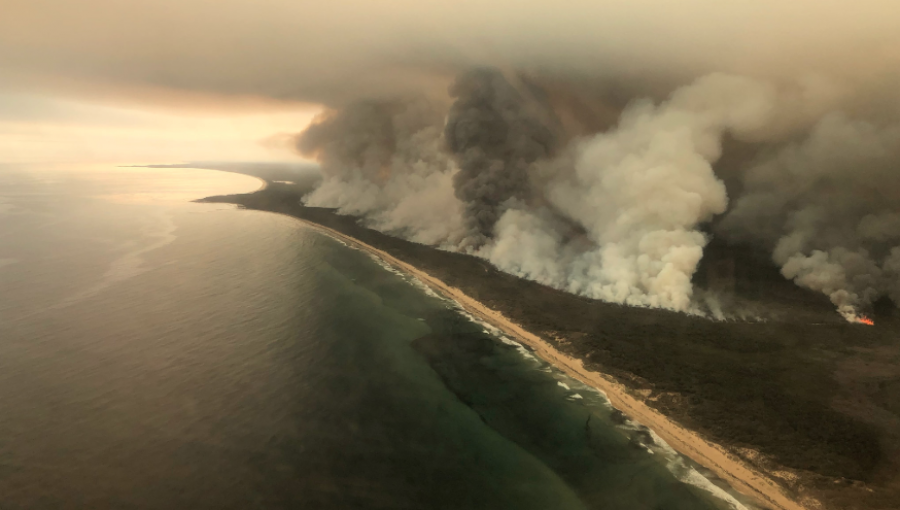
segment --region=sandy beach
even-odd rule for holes
[[[792,498],[771,478],[743,462],[720,446],[705,440],[696,433],[681,426],[647,405],[610,376],[586,369],[581,361],[562,353],[547,342],[457,289],[385,252],[330,228],[298,218],[306,225],[358,249],[374,255],[390,265],[411,275],[434,290],[458,303],[467,312],[499,329],[534,350],[537,355],[558,367],[569,375],[605,393],[611,404],[637,422],[650,428],[678,452],[712,471],[738,491],[750,497],[760,505],[777,510],[816,510],[822,507],[816,500],[799,502]]]

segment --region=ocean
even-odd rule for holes
[[[210,195],[253,191],[261,182],[248,176],[203,170],[131,168],[97,165],[0,166],[0,509],[554,509],[689,510],[745,508],[723,485],[664,445],[653,433],[614,410],[600,393],[569,378],[499,332],[481,324],[415,280],[288,217],[190,201]]]

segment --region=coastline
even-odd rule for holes
[[[765,260],[713,243],[704,258],[712,268],[720,260],[739,262],[741,271],[735,273],[736,294],[783,314],[768,322],[712,321],[660,309],[629,307],[585,298],[502,272],[482,259],[415,243],[365,227],[355,217],[336,214],[332,209],[303,206],[300,200],[311,184],[288,184],[259,175],[269,182],[264,190],[245,194],[206,197],[196,202],[233,204],[245,209],[282,214],[301,221],[374,256],[451,299],[478,320],[502,330],[578,380],[607,393],[608,401],[644,426],[650,426],[665,443],[724,482],[754,506],[778,509],[895,510],[900,502],[900,346],[896,341],[900,316],[876,313],[878,328],[860,328],[837,317],[830,302],[794,286]],[[701,277],[697,285],[709,284]]]
[[[763,473],[738,459],[722,447],[704,439],[694,432],[680,425],[634,396],[627,387],[618,382],[611,376],[587,369],[581,360],[563,353],[537,335],[528,331],[503,315],[469,296],[463,292],[418,268],[357,239],[330,228],[308,220],[291,216],[309,227],[367,253],[412,276],[435,291],[459,304],[465,311],[486,322],[533,349],[537,355],[549,362],[570,376],[605,393],[612,405],[636,421],[650,428],[676,451],[715,473],[737,491],[751,498],[757,503],[774,510],[815,510],[821,506],[817,502],[801,503],[789,497],[779,485]]]

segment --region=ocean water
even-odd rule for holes
[[[603,395],[564,376],[521,346],[477,322],[412,279],[289,218],[222,205],[189,203],[206,195],[252,191],[260,182],[245,176],[201,170],[120,168],[100,166],[0,166],[0,508],[9,509],[566,509],[679,510],[743,508],[742,504],[665,446],[653,433],[631,422],[609,406]]]

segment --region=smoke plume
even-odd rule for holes
[[[734,239],[763,244],[771,248],[773,261],[781,267],[782,274],[799,285],[826,294],[845,317],[854,321],[858,309],[867,307],[880,296],[887,295],[900,303],[900,216],[898,212],[900,199],[900,125],[881,125],[871,122],[851,119],[841,113],[832,113],[821,119],[804,138],[772,151],[748,167],[744,175],[745,193],[719,227],[721,231]]]
[[[297,139],[297,148],[301,153],[319,159],[323,176],[322,184],[305,199],[307,205],[337,208],[339,213],[362,216],[370,227],[424,244],[455,247],[462,239],[464,232],[461,205],[453,194],[452,181],[456,168],[449,156],[442,148],[442,128],[443,116],[437,106],[422,98],[406,100],[356,102],[337,112],[330,112],[315,120]]]
[[[613,302],[699,312],[692,302],[691,280],[708,239],[697,227],[727,209],[726,189],[711,167],[720,156],[722,135],[755,136],[772,121],[776,94],[770,86],[750,79],[726,75],[710,75],[674,92],[666,102],[637,101],[626,109],[614,129],[587,137],[573,137],[565,147],[555,152],[554,123],[538,109],[547,103],[533,101],[495,70],[481,69],[462,75],[449,92],[456,100],[447,112],[442,144],[439,115],[419,102],[359,103],[317,121],[299,137],[298,147],[321,160],[326,181],[308,199],[307,204],[337,207],[344,213],[362,215],[375,228],[400,233],[413,240],[474,253],[505,271],[574,293]],[[527,85],[532,96],[541,96],[535,85]]]
[[[306,199],[308,204],[339,208],[339,212],[361,216],[369,226],[416,241],[483,257],[502,270],[566,291],[611,302],[723,317],[723,312],[707,300],[695,300],[692,280],[709,239],[705,225],[721,214],[714,231],[725,239],[766,247],[784,276],[803,287],[826,294],[848,320],[856,320],[858,310],[886,295],[900,301],[900,130],[900,124],[855,119],[839,110],[841,96],[814,80],[786,86],[738,75],[712,73],[672,91],[665,100],[634,99],[620,111],[618,122],[597,132],[584,133],[585,122],[569,133],[560,119],[571,115],[549,100],[555,91],[542,89],[539,79],[509,78],[496,69],[480,68],[461,74],[448,91],[450,104],[423,98],[357,102],[321,117],[296,139],[299,151],[320,160],[325,181]],[[756,159],[731,161],[729,179],[741,182],[731,209],[725,184],[715,171],[726,136],[755,148]]]
[[[491,251],[487,258],[503,269],[579,294],[618,303],[692,311],[692,279],[707,239],[697,226],[726,210],[727,197],[724,185],[715,175],[711,165],[720,157],[722,136],[727,131],[737,136],[758,131],[771,121],[775,93],[767,86],[748,79],[713,74],[675,92],[669,100],[656,106],[650,101],[638,101],[624,111],[618,125],[610,131],[573,141],[564,156],[543,167],[546,198],[564,218],[576,223],[585,234],[574,238],[561,234],[554,221],[547,219],[548,212],[515,211],[507,213],[498,225],[497,244],[503,251]]]
[[[444,133],[447,146],[455,156],[460,169],[454,178],[456,196],[465,204],[465,217],[471,232],[467,243],[479,247],[493,235],[493,228],[504,208],[514,199],[525,200],[531,195],[528,171],[533,162],[550,155],[555,141],[553,132],[540,117],[535,104],[527,102],[525,97],[496,69],[482,68],[464,74],[450,87],[450,95],[456,99],[449,111]]]

